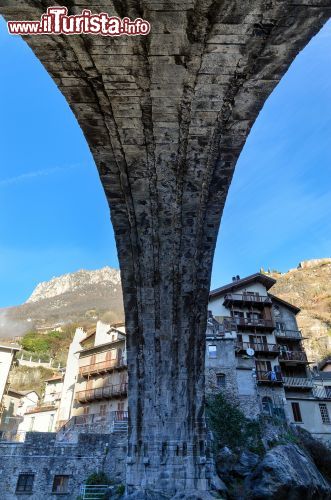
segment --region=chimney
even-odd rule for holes
[[[236,277],[234,275],[232,278],[232,282],[235,282],[236,281]]]
[[[239,279],[240,281],[240,276],[238,274],[236,277],[237,282]]]

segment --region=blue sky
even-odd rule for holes
[[[18,37],[8,36],[4,21],[0,20],[0,93],[1,97],[0,151],[0,307],[18,304],[26,300],[37,283],[61,274],[81,269],[96,269],[106,265],[119,267],[107,205],[94,163],[82,133],[62,95],[27,45]],[[284,271],[297,265],[300,260],[331,256],[331,147],[331,23],[328,23],[298,57],[268,100],[253,128],[238,163],[224,213],[215,256],[212,281],[213,288],[228,281],[234,273],[243,276],[257,271],[261,267]]]

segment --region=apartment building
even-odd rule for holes
[[[331,440],[330,412],[331,408],[331,392],[318,386],[318,377],[312,374],[303,345],[303,339],[297,325],[296,317],[300,309],[268,292],[276,282],[272,277],[257,273],[242,279],[238,276],[234,277],[231,283],[210,292],[209,317],[207,331],[206,366],[207,391],[219,390],[229,394],[241,407],[248,417],[255,418],[261,413],[286,419],[303,427],[319,438]]]
[[[32,431],[45,432],[55,432],[58,417],[59,401],[60,403],[63,386],[63,374],[54,374],[51,378],[45,381],[45,391],[42,399],[35,403],[31,403],[26,409],[23,418],[18,427],[18,434],[24,435],[24,433]]]
[[[40,396],[34,391],[17,391],[9,387],[3,397],[3,404],[4,408],[1,420],[0,428],[1,438],[3,440],[19,440],[21,436],[18,432],[18,428],[20,424],[24,419],[24,416],[28,408],[32,405],[37,405]]]
[[[126,340],[124,323],[111,326],[103,323],[99,321],[95,330],[80,341],[81,349],[78,354],[78,372],[75,387],[75,392],[71,416],[89,415],[90,414],[105,416],[113,412],[127,412],[127,373],[126,350]]]

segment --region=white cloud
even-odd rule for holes
[[[57,167],[40,170],[30,172],[12,177],[0,180],[0,187],[5,187],[32,179],[36,178],[50,175],[69,170],[78,167],[78,165],[70,165],[72,166],[61,167]]]

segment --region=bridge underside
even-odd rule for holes
[[[331,15],[331,1],[299,0],[295,2],[280,0],[134,0],[94,1],[72,0],[59,3],[69,7],[69,14],[79,14],[84,7],[132,18],[141,17],[150,21],[152,28],[150,36],[110,38],[99,36],[33,36],[25,39],[65,96],[84,133],[95,160],[111,211],[121,269],[128,341],[129,385],[129,440],[127,466],[127,492],[154,489],[172,494],[184,490],[208,490],[209,484],[206,463],[204,412],[204,340],[208,297],[214,249],[228,189],[236,162],[252,125],[265,101],[297,54]],[[54,1],[0,0],[0,12],[8,19],[37,19]]]

